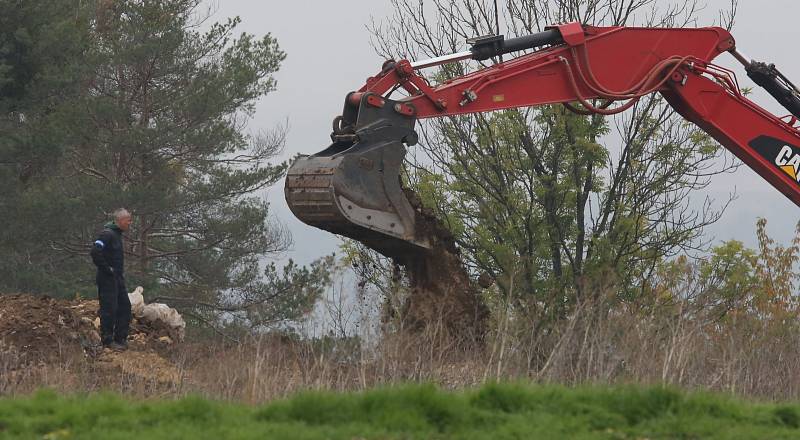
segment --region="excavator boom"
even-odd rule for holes
[[[468,51],[414,63],[404,60],[386,62],[379,74],[368,79],[363,87],[347,95],[342,115],[335,119],[331,145],[320,153],[297,159],[288,171],[285,189],[286,200],[297,217],[308,224],[360,241],[387,256],[404,261],[430,246],[434,239],[420,205],[407,197],[399,176],[407,147],[417,143],[416,120],[547,104],[561,104],[578,113],[614,114],[626,110],[647,94],[659,93],[686,119],[698,125],[800,207],[800,133],[796,127],[800,113],[800,91],[772,65],[752,61],[737,51],[733,37],[723,28],[675,29],[583,26],[575,22],[548,28],[545,32],[507,40],[498,35],[471,40],[472,48]],[[776,117],[742,95],[733,73],[712,63],[717,56],[728,51],[745,66],[749,75],[793,114],[785,118]],[[484,60],[508,53],[531,49],[531,53],[431,86],[416,70],[465,59]],[[402,87],[409,96],[395,100],[390,98],[391,93]]]

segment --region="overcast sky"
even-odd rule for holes
[[[266,129],[287,120],[290,128],[284,158],[298,153],[312,154],[328,146],[332,118],[340,113],[346,93],[363,85],[365,79],[378,71],[382,62],[369,45],[369,34],[365,27],[373,17],[378,21],[390,13],[390,0],[351,0],[336,2],[325,0],[281,1],[245,0],[220,0],[218,14],[219,20],[237,15],[243,19],[239,30],[258,35],[272,33],[288,56],[277,76],[278,90],[260,101],[250,130]],[[706,231],[718,241],[738,239],[750,246],[756,246],[755,223],[758,217],[766,217],[770,234],[779,242],[788,243],[800,216],[800,209],[748,168],[743,165],[735,175],[717,176],[706,194],[717,199],[725,199],[733,189],[739,195],[721,221]],[[741,0],[734,33],[739,49],[754,59],[776,63],[788,77],[800,83],[800,60],[796,53],[796,43],[800,34],[796,21],[800,14],[800,0]],[[339,241],[334,235],[305,225],[294,218],[283,199],[283,181],[267,193],[274,216],[291,230],[296,245],[284,257],[305,264],[322,255],[335,251]],[[757,103],[779,115],[787,113],[766,94],[758,92],[752,97]],[[700,25],[712,25],[717,11],[731,0],[707,0],[706,21]],[[732,57],[723,54],[718,63],[735,69],[743,86],[753,85]]]

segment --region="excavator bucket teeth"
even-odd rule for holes
[[[310,156],[298,158],[288,170],[285,187],[285,197],[294,215],[305,223],[330,232],[357,240],[385,255],[394,258],[402,258],[430,245],[415,228],[417,213],[406,197],[400,182],[400,170],[406,150],[402,140],[381,136],[394,130],[378,130],[377,134],[349,145],[345,142],[336,142],[323,152]]]

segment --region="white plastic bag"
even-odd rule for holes
[[[141,318],[147,321],[153,322],[158,321],[164,321],[164,317],[169,310],[169,306],[163,304],[158,303],[154,304],[148,304],[144,306]]]
[[[186,325],[185,321],[176,309],[170,307],[165,304],[158,303],[150,304],[145,304],[142,293],[143,289],[140,285],[133,292],[129,294],[133,315],[138,319],[151,322],[162,322],[176,330],[179,341],[183,339]]]
[[[133,292],[128,294],[131,305],[132,314],[139,319],[142,315],[145,305],[143,295],[143,288],[139,285]]]

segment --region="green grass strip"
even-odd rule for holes
[[[800,439],[800,404],[761,404],[708,393],[688,393],[661,387],[591,387],[573,388],[519,384],[493,384],[474,391],[450,393],[429,385],[412,385],[345,394],[310,392],[259,407],[219,402],[193,397],[174,400],[128,400],[121,396],[108,394],[62,396],[44,390],[30,397],[0,400],[0,439],[232,439],[646,439]]]

